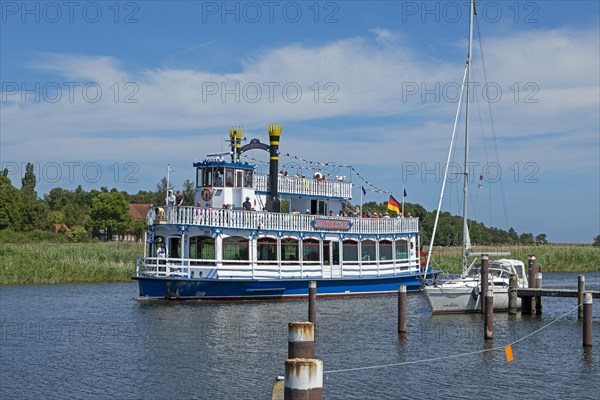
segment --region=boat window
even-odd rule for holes
[[[251,170],[246,170],[245,172],[244,187],[246,187],[248,188],[252,187],[252,183],[253,175]]]
[[[257,240],[257,261],[277,261],[277,240],[272,238],[261,238]]]
[[[196,187],[202,187],[203,185],[203,168],[197,168],[196,181]]]
[[[229,237],[223,239],[223,261],[238,261],[243,260],[247,261],[249,258],[249,244],[247,238],[239,237]]]
[[[316,215],[327,215],[328,211],[327,208],[327,204],[324,200],[320,200],[315,199],[311,200],[311,214]]]
[[[372,240],[365,240],[361,242],[361,257],[362,261],[375,261],[376,259],[376,242]]]
[[[161,244],[166,242],[163,236],[154,236],[153,245],[155,246],[149,246],[147,247],[149,254],[146,256],[151,257],[157,257],[157,251]]]
[[[380,260],[392,260],[392,242],[388,240],[381,240],[379,244],[379,254]]]
[[[214,179],[214,186],[217,187],[222,187],[223,185],[223,181],[224,171],[223,167],[217,167],[219,168],[215,168]]]
[[[335,241],[332,242],[332,246],[333,264],[335,265],[339,265],[339,242]]]
[[[168,258],[180,258],[181,256],[180,250],[181,244],[181,237],[171,237],[167,240],[169,244],[167,250],[168,254]]]
[[[236,176],[235,188],[236,187],[243,187],[243,170],[235,170]]]
[[[319,241],[315,239],[304,239],[303,242],[303,261],[320,261]]]
[[[299,257],[298,256],[299,251],[298,250],[298,241],[295,239],[289,238],[281,239],[281,250],[282,254],[281,255],[282,261],[298,261]]]
[[[190,256],[189,254],[190,259],[194,259],[215,260],[215,241],[213,237],[207,236],[196,236],[190,238]]]
[[[401,239],[396,241],[396,260],[404,260],[408,259],[408,244],[407,240],[403,239]]]
[[[343,243],[343,261],[358,261],[358,244],[356,241],[352,240],[344,240]]]
[[[203,171],[203,181],[202,179],[203,186],[207,187],[208,186],[212,186],[213,182],[213,168],[209,167],[205,167]]]
[[[231,168],[226,168],[225,171],[225,186],[228,187],[233,187],[234,185],[234,174],[235,170]]]

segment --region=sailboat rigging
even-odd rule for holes
[[[478,312],[483,296],[479,287],[481,278],[478,266],[473,265],[469,266],[469,256],[475,256],[480,254],[471,253],[471,243],[468,226],[468,216],[469,148],[470,119],[469,110],[471,101],[473,24],[475,13],[475,2],[471,0],[469,18],[469,37],[467,58],[455,120],[439,200],[426,263],[426,272],[429,268],[442,203],[449,166],[462,105],[463,94],[465,98],[465,121],[462,214],[463,220],[463,230],[461,250],[461,277],[450,281],[425,287],[424,289],[427,300],[433,313],[455,313]],[[509,278],[511,274],[517,274],[519,285],[523,286],[527,285],[527,281],[524,264],[518,260],[501,259],[490,261],[489,270],[490,287],[494,288],[494,310],[504,310],[508,308],[508,290]],[[505,253],[485,253],[489,255],[505,255]]]

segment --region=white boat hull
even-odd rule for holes
[[[425,288],[425,294],[428,302],[433,314],[468,313],[475,313],[481,311],[481,302],[483,298],[480,294],[479,287],[454,287],[433,286]],[[508,288],[494,288],[494,311],[508,311]],[[518,299],[518,306],[520,306],[520,299]]]

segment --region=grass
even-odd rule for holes
[[[135,259],[143,253],[143,244],[135,243],[107,242],[71,243],[38,238],[34,241],[19,242],[5,237],[0,242],[0,284],[21,284],[128,281],[135,274]],[[538,265],[545,272],[600,272],[600,251],[599,247],[570,245],[546,245],[544,246],[502,246],[488,247],[476,246],[472,251],[511,251],[511,258],[519,259],[527,265],[528,254],[536,255]],[[460,273],[460,247],[435,247],[432,259],[432,266],[450,273]]]
[[[536,255],[536,264],[544,272],[596,272],[600,271],[600,248],[587,245],[568,245],[510,246],[506,245],[504,246],[474,246],[472,252],[510,252],[511,256],[503,256],[503,258],[508,258],[522,260],[527,267],[528,255]],[[450,273],[461,273],[460,261],[461,257],[461,247],[435,247],[433,252],[431,265],[444,271]],[[493,259],[498,257],[490,257]]]
[[[28,284],[49,283],[127,281],[135,274],[135,258],[143,254],[143,244],[114,242],[104,243],[100,242],[80,243],[62,243],[46,241],[23,243],[9,243],[3,242],[0,246],[0,284]]]

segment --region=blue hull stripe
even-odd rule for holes
[[[308,297],[308,280],[247,280],[167,278],[145,277],[134,277],[139,283],[140,297],[175,299],[240,300],[300,298]],[[341,296],[396,293],[399,285],[406,285],[408,291],[417,291],[421,289],[421,275],[408,274],[399,276],[372,278],[364,278],[316,279],[318,296]]]

